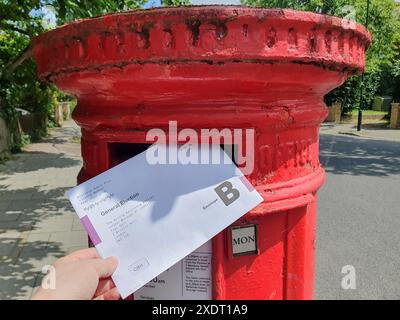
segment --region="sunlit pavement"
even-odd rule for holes
[[[80,146],[76,141],[80,130],[71,122],[67,122],[64,127],[51,130],[51,135],[42,142],[29,145],[24,153],[14,155],[14,159],[0,166],[0,299],[25,299],[30,298],[34,287],[39,284],[43,275],[41,271],[43,266],[51,263],[58,257],[87,245],[87,238],[67,199],[64,195],[65,191],[76,184],[76,177],[81,167]]]

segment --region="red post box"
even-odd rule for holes
[[[324,171],[318,159],[319,125],[328,114],[323,99],[324,95],[341,84],[350,76],[361,72],[365,65],[365,52],[371,41],[370,35],[364,27],[353,22],[313,13],[229,6],[203,6],[141,10],[78,21],[39,36],[34,42],[33,49],[41,79],[54,83],[63,90],[78,97],[78,105],[72,116],[82,129],[82,153],[84,164],[78,180],[82,182],[139,153],[147,148],[146,133],[153,128],[169,129],[169,121],[176,121],[179,128],[192,128],[200,135],[203,128],[254,129],[254,169],[247,177],[265,199],[263,203],[214,238],[212,242],[212,294],[215,299],[309,299],[313,297],[314,259],[316,228],[317,191],[324,181]],[[254,241],[253,249],[238,255],[234,248],[235,243],[247,240]]]

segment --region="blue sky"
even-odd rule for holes
[[[153,7],[157,7],[161,6],[161,0],[150,0],[144,5],[143,6],[144,10],[145,9]]]

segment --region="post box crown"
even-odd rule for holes
[[[361,72],[365,66],[365,51],[371,43],[371,36],[364,26],[340,18],[312,13],[289,10],[252,8],[239,6],[195,6],[191,7],[174,7],[132,11],[101,16],[95,18],[79,20],[42,34],[33,41],[32,51],[38,65],[38,74],[42,79],[51,81],[52,77],[67,73],[117,67],[121,68],[129,64],[167,64],[191,62],[195,61],[210,64],[219,64],[240,62],[263,63],[288,63],[311,64],[330,69],[353,74]]]

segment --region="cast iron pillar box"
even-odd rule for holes
[[[80,183],[137,154],[147,148],[146,133],[153,128],[169,129],[169,121],[177,121],[178,128],[191,128],[199,133],[202,128],[255,129],[254,170],[247,177],[265,199],[263,203],[214,238],[212,244],[212,290],[214,299],[309,299],[313,297],[317,191],[324,181],[324,171],[318,159],[319,127],[328,114],[323,99],[324,95],[344,82],[349,76],[362,72],[365,65],[365,52],[371,41],[370,33],[362,26],[339,18],[304,12],[231,6],[204,6],[141,10],[103,16],[71,23],[39,36],[33,43],[33,53],[37,61],[39,77],[78,97],[78,105],[72,116],[82,129],[82,153],[84,164],[79,176]],[[231,248],[232,227],[257,225],[257,250],[247,255],[233,255]]]

